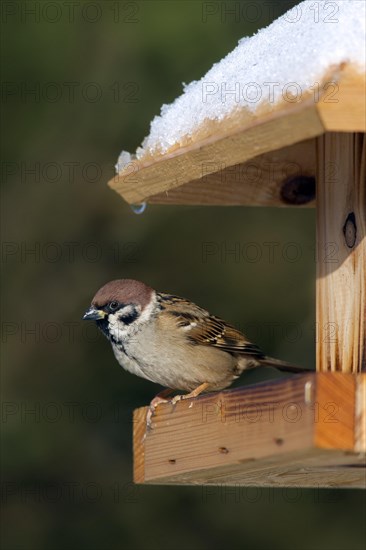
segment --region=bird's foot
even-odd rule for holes
[[[170,401],[170,403],[174,406],[175,406],[177,402],[188,399],[197,397],[199,395],[206,390],[209,385],[208,383],[203,383],[189,393],[188,394],[178,395],[174,396]]]
[[[170,402],[170,400],[166,398],[173,390],[169,388],[166,389],[160,392],[154,397],[150,403],[146,418],[146,426],[148,432],[152,429],[152,418],[155,413],[156,409],[159,404],[166,403]]]
[[[146,433],[152,429],[152,419],[155,413],[157,406],[163,403],[168,403],[172,404],[174,408],[179,401],[197,397],[200,394],[206,390],[209,385],[208,383],[203,383],[188,394],[180,394],[175,396],[171,399],[167,398],[173,390],[169,388],[164,390],[155,396],[150,403],[146,418]]]

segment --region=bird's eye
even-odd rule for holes
[[[109,308],[111,311],[115,311],[119,306],[119,302],[117,301],[113,301],[109,303]]]

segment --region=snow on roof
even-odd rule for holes
[[[210,69],[202,79],[184,86],[184,93],[171,104],[162,106],[160,115],[155,117],[151,123],[150,133],[135,154],[138,159],[148,155],[165,153],[175,145],[194,135],[206,120],[221,121],[239,107],[253,113],[265,103],[274,105],[282,100],[299,101],[304,92],[311,90],[331,68],[345,62],[350,63],[359,71],[365,70],[365,38],[366,0],[350,0],[322,1],[305,0],[250,38],[242,38],[235,49]],[[132,160],[131,154],[122,151],[115,169],[119,172]]]

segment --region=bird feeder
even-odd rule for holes
[[[366,417],[366,374],[362,373],[366,366],[366,186],[365,182],[366,146],[365,75],[354,68],[351,63],[342,63],[324,72],[316,102],[312,94],[303,94],[300,102],[283,101],[248,113],[245,109],[218,122],[211,122],[207,131],[165,152],[133,160],[108,184],[130,204],[143,203],[174,205],[233,205],[292,208],[311,207],[317,209],[316,362],[312,371],[282,379],[205,395],[179,402],[174,407],[168,403],[159,405],[153,418],[153,429],[146,431],[147,406],[134,411],[134,478],[136,483],[150,484],[327,487],[365,487]],[[253,163],[258,169],[255,184],[245,176]],[[336,101],[328,101],[336,89]],[[337,250],[337,262],[329,261]]]

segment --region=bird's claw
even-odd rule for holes
[[[155,411],[155,408],[151,407],[151,405],[150,405],[147,412],[146,419],[146,432],[149,432],[152,428],[152,418]],[[146,434],[145,432],[144,437],[145,439]]]
[[[152,419],[155,413],[156,409],[159,404],[170,402],[170,400],[163,397],[161,394],[168,393],[163,391],[152,399],[149,406],[146,417],[146,431],[150,431],[152,428]]]
[[[194,398],[198,396],[201,392],[206,390],[208,386],[208,383],[203,383],[191,392],[187,394],[179,394],[170,399],[165,398],[173,391],[170,388],[166,389],[161,392],[157,396],[153,398],[148,409],[146,419],[146,433],[152,429],[152,418],[155,413],[156,409],[159,404],[166,403],[170,403],[174,409],[176,405],[179,401]]]
[[[173,406],[174,408],[175,406],[175,405],[185,397],[184,395],[177,395],[173,397],[170,401],[170,402]]]

